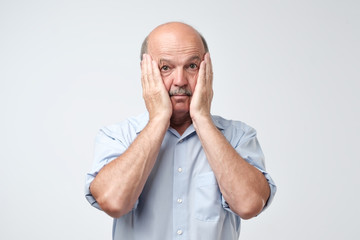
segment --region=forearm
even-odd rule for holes
[[[217,179],[220,190],[231,209],[244,219],[250,218],[260,213],[266,202],[269,196],[270,192],[269,186],[265,178],[261,172],[242,158],[230,144],[220,131],[216,127],[213,123],[210,117],[202,117],[194,120],[194,126],[199,137],[210,165]]]
[[[130,211],[141,193],[147,179],[153,167],[166,131],[168,127],[167,121],[155,120],[151,120],[126,151],[120,156],[102,168],[90,186],[90,191],[102,209],[112,217],[119,217]]]

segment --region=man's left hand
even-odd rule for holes
[[[190,115],[193,121],[193,122],[198,119],[206,118],[210,118],[210,113],[211,105],[213,94],[213,90],[212,86],[213,78],[212,66],[210,57],[210,53],[206,53],[203,61],[201,62],[197,82],[192,98],[190,106]]]

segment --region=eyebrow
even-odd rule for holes
[[[200,61],[201,63],[202,59],[200,57],[195,55],[196,56],[192,56],[187,59],[186,62],[193,61]],[[169,59],[164,58],[160,58],[159,61],[160,64],[164,62],[168,62],[170,63],[173,62]]]

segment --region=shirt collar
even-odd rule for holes
[[[138,117],[138,121],[136,126],[135,127],[136,133],[138,134],[144,129],[147,124],[149,120],[149,116],[148,112],[146,112],[142,114]]]
[[[222,122],[221,122],[219,117],[212,115],[211,116],[212,120],[215,125],[220,131],[225,129],[225,127]]]
[[[136,126],[136,133],[138,134],[144,129],[147,124],[149,120],[149,116],[148,112],[141,114],[138,119],[138,122]],[[219,121],[219,118],[213,115],[211,115],[212,120],[215,125],[220,131],[225,129],[225,128],[221,121]],[[193,125],[190,125],[189,127],[193,128]]]

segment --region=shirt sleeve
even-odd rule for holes
[[[255,167],[264,175],[269,185],[270,189],[270,195],[262,211],[264,211],[271,203],[274,197],[277,188],[269,173],[266,171],[265,164],[264,156],[261,148],[257,138],[256,130],[246,125],[244,125],[243,129],[244,133],[236,145],[235,149],[242,157],[242,158]]]
[[[108,129],[103,127],[98,133],[95,139],[94,159],[91,171],[86,174],[85,189],[85,195],[88,202],[93,206],[101,210],[99,205],[93,196],[90,191],[90,185],[100,170],[107,164],[119,156],[123,154],[128,147],[128,145],[125,140],[121,140],[116,136]]]

